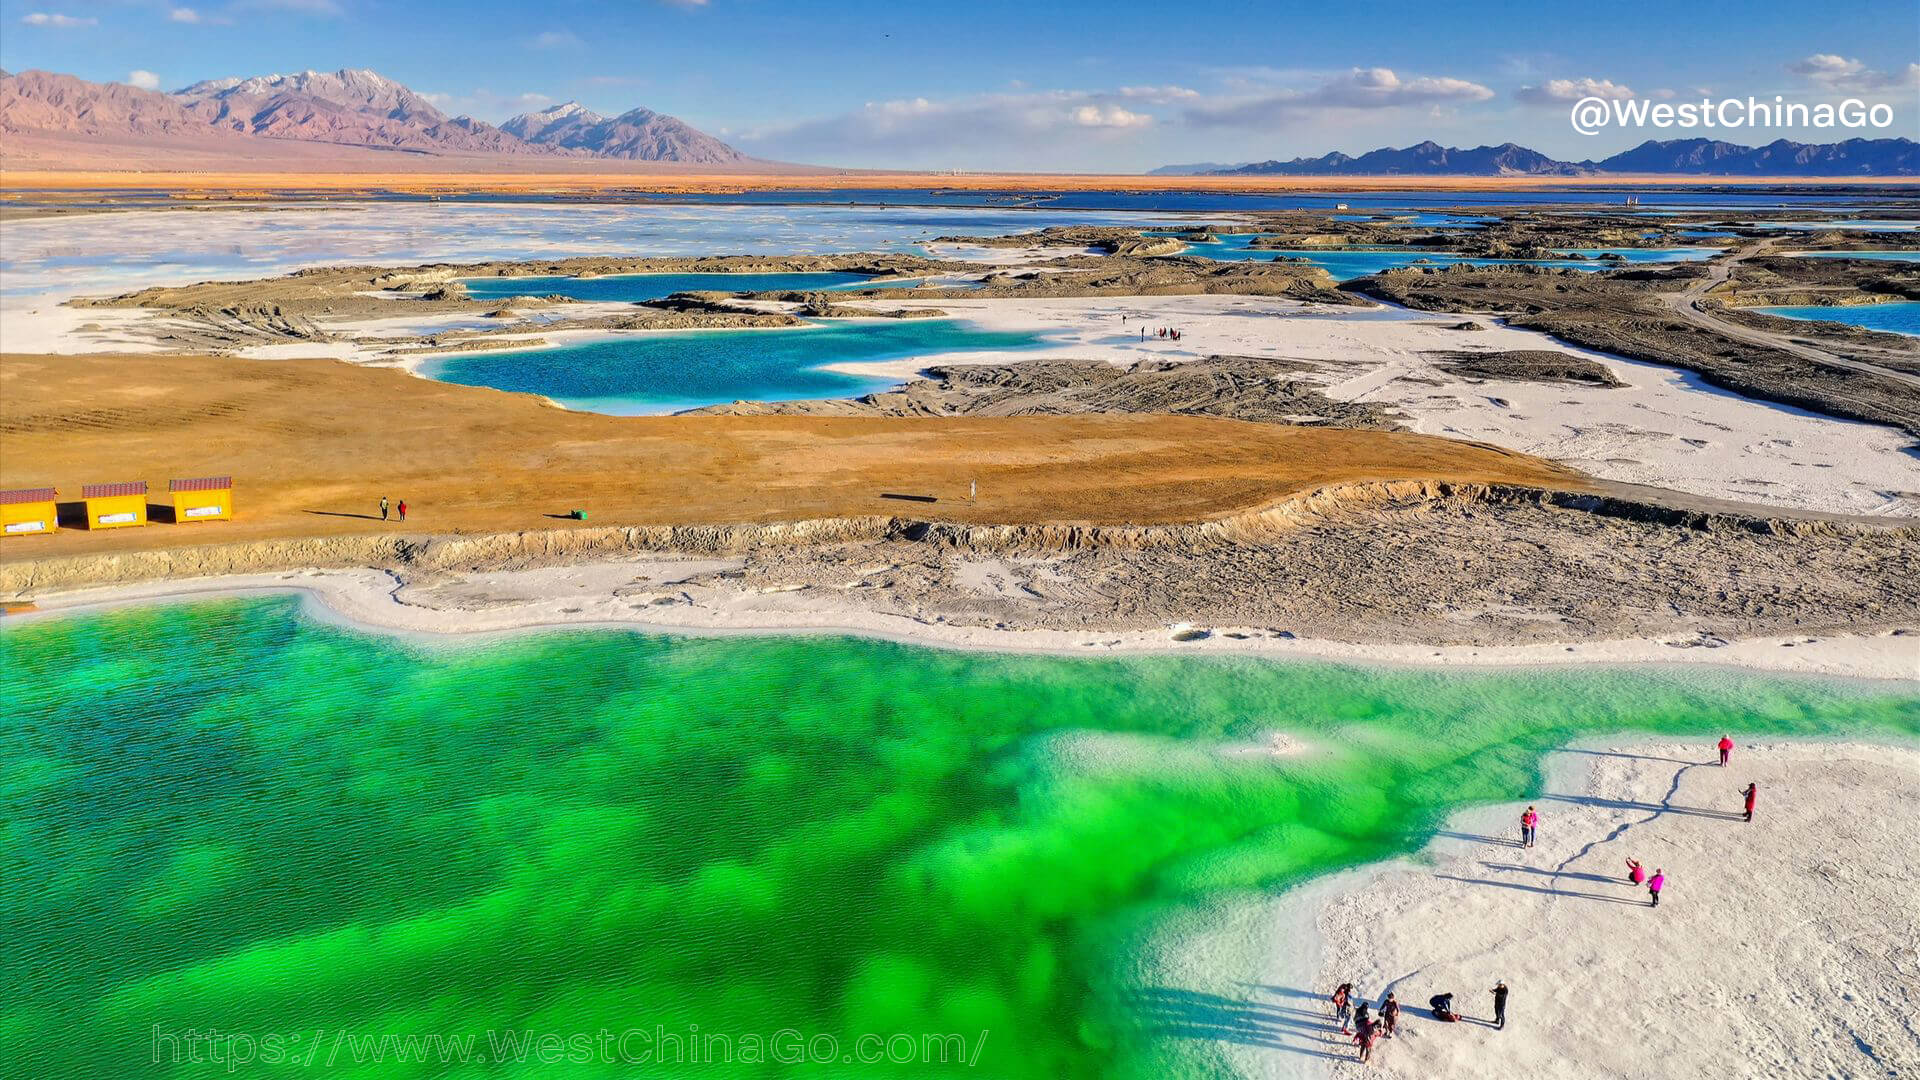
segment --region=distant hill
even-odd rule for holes
[[[745,154],[673,117],[639,107],[614,118],[606,118],[571,101],[535,113],[517,116],[502,124],[502,129],[530,145],[586,153],[596,157],[703,164],[731,164],[749,160]]]
[[[1430,140],[1401,149],[1382,148],[1354,157],[1336,151],[1317,158],[1296,158],[1286,162],[1271,160],[1224,171],[1221,175],[1472,175],[1491,176],[1578,175],[1588,170],[1577,164],[1554,160],[1539,152],[1511,143],[1467,149],[1444,147]]]
[[[1757,148],[1698,138],[1647,142],[1594,164],[1601,171],[1721,175],[1796,176],[1897,176],[1920,175],[1920,144],[1909,138],[1854,139],[1828,144],[1800,143],[1782,139]]]
[[[494,153],[539,153],[519,140],[486,123],[463,117],[449,118],[423,96],[368,69],[345,69],[331,73],[308,71],[296,74],[224,79],[197,83],[168,95],[211,124],[241,133],[273,138],[426,151]]]
[[[1202,163],[1167,165],[1149,171],[1146,175],[1157,176],[1180,176],[1222,174],[1244,167],[1247,163],[1225,164],[1227,163],[1202,162]]]
[[[1468,149],[1445,147],[1429,141],[1401,149],[1383,148],[1355,157],[1336,152],[1319,157],[1269,161],[1210,171],[1207,175],[1366,176],[1396,175],[1511,176],[1571,176],[1613,172],[1622,174],[1828,177],[1920,175],[1920,145],[1908,138],[1854,139],[1832,144],[1803,144],[1782,139],[1758,148],[1707,139],[1654,140],[1600,161],[1564,162],[1511,142]]]
[[[291,144],[349,147],[420,154],[530,158],[595,158],[655,162],[715,164],[748,163],[751,158],[677,119],[640,108],[608,120],[572,102],[497,126],[465,116],[448,117],[424,95],[368,69],[209,79],[168,94],[43,71],[0,73],[0,133],[55,146],[91,143],[119,152],[126,148],[161,150],[173,145],[255,159]]]

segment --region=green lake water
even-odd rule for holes
[[[22,622],[0,632],[6,705],[0,727],[0,1073],[36,1077],[286,1075],[316,1043],[342,1076],[1165,1076],[1175,1060],[1146,1021],[1108,1003],[1149,973],[1130,949],[1144,926],[1420,847],[1454,808],[1538,794],[1542,755],[1572,739],[1634,731],[1712,738],[1788,734],[1910,739],[1920,735],[1920,694],[1913,686],[1643,669],[1453,673],[1232,659],[1083,659],[948,652],[843,638],[680,638],[607,631],[544,632],[478,642],[420,644],[316,623],[280,598],[212,601]],[[833,1037],[850,1052],[860,1034],[988,1033],[975,1065],[717,1062],[650,1069],[594,1057],[576,1037],[637,1029],[737,1038],[788,1031]],[[471,1035],[485,1064],[371,1062],[353,1037]],[[555,1033],[583,1053],[562,1063],[496,1060],[498,1033]],[[221,1064],[191,1064],[164,1036],[211,1028],[248,1039]],[[1287,759],[1218,752],[1271,731],[1293,735],[1312,751]]]

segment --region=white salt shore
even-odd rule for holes
[[[1737,746],[1728,768],[1715,765],[1711,741],[1590,742],[1552,757],[1537,806],[1542,816],[1537,847],[1518,847],[1519,802],[1456,814],[1428,849],[1414,857],[1334,876],[1236,910],[1156,950],[1165,969],[1157,977],[1215,1018],[1178,1049],[1253,1077],[1590,1078],[1900,1077],[1920,1075],[1920,913],[1919,748],[1743,738],[1734,731]],[[1326,996],[1342,981],[1375,1004],[1391,989],[1403,1006],[1400,1036],[1378,1044],[1368,1066],[1331,1021]],[[1660,907],[1624,877],[1629,856],[1667,875]],[[1428,1012],[1428,998],[1449,991],[1466,1021],[1441,1024]],[[1494,1028],[1491,988],[1502,979],[1511,989],[1506,1029]],[[1758,814],[1751,825],[1740,821],[1740,787],[1759,784]]]
[[[558,628],[614,628],[684,634],[842,634],[952,649],[1090,656],[1166,653],[1252,656],[1437,667],[1517,667],[1587,664],[1702,664],[1764,671],[1920,682],[1920,637],[1898,634],[1765,637],[1704,644],[1697,638],[1648,638],[1494,646],[1391,644],[1278,636],[1260,627],[1215,626],[1196,636],[1185,626],[1102,632],[952,624],[878,611],[861,603],[861,582],[768,591],[728,588],[688,580],[738,565],[733,560],[642,556],[534,569],[475,571],[427,588],[409,586],[378,569],[311,569],[145,582],[33,593],[36,611],[8,618],[14,622],[133,604],[247,595],[296,594],[306,599],[309,614],[368,629],[433,638],[467,638]]]
[[[1147,359],[1181,361],[1220,355],[1279,357],[1314,362],[1321,370],[1299,375],[1335,400],[1373,402],[1401,410],[1414,431],[1482,442],[1547,458],[1604,479],[1663,487],[1709,497],[1831,512],[1920,518],[1920,460],[1911,438],[1894,428],[1844,420],[1744,397],[1708,385],[1691,373],[1571,347],[1538,332],[1508,327],[1486,316],[1338,308],[1263,297],[1176,296],[1170,297],[938,302],[938,308],[990,330],[1042,331],[1054,346],[1041,352],[979,352],[833,367],[847,373],[905,378],[938,363],[1011,363],[1040,356],[1100,359],[1125,366]],[[1436,365],[1436,354],[1457,351],[1549,350],[1597,362],[1626,386],[1616,388],[1514,381],[1469,381]],[[1181,341],[1158,340],[1151,330],[1164,325],[1181,329]],[[1476,332],[1452,329],[1469,320],[1484,327]]]

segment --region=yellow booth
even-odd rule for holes
[[[57,491],[53,487],[0,490],[0,524],[4,529],[4,535],[33,535],[57,531]]]
[[[172,494],[175,513],[174,518],[176,523],[195,521],[230,520],[233,514],[231,494],[232,483],[230,475],[187,479],[173,479],[169,481],[169,490]]]
[[[82,494],[86,509],[87,528],[96,529],[141,526],[147,523],[147,498],[148,484],[144,481],[83,485]]]

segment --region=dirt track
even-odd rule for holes
[[[1719,318],[1714,311],[1701,303],[1716,288],[1725,284],[1740,262],[1769,253],[1778,241],[1767,239],[1710,261],[1706,275],[1679,292],[1659,294],[1663,302],[1680,317],[1703,328],[1746,343],[1773,348],[1813,362],[1879,376],[1920,391],[1920,376],[1837,354],[1808,344],[1803,337],[1773,332]]]

